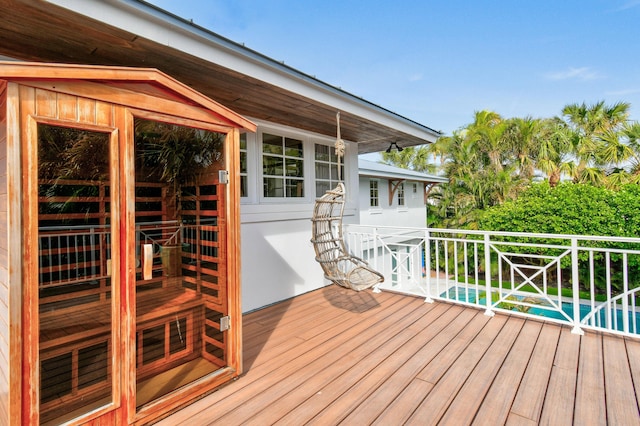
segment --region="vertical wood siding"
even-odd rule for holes
[[[9,410],[9,365],[10,357],[9,334],[9,303],[8,268],[9,264],[8,257],[8,223],[7,200],[7,123],[6,82],[0,80],[0,425],[9,424],[10,415]]]

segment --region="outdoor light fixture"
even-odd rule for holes
[[[386,153],[390,153],[392,150],[393,146],[395,146],[397,151],[400,152],[404,149],[398,145],[397,142],[391,142],[390,145],[386,151]]]

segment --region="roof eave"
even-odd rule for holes
[[[344,111],[367,119],[406,134],[408,138],[406,146],[430,143],[435,141],[442,133],[333,86],[230,40],[141,0],[104,1],[90,0],[79,2],[72,0],[46,0],[46,1],[157,42],[162,43],[217,64],[317,101],[332,107],[337,111]],[[374,152],[366,149],[367,143],[372,141],[354,141],[359,143],[359,153]]]

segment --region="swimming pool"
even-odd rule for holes
[[[454,287],[440,295],[442,298],[486,306],[486,299],[481,291],[480,298],[476,301],[477,297],[475,289],[466,289],[463,287]],[[527,313],[533,315],[566,321],[568,319],[564,315],[551,307],[540,299],[540,305],[529,309]],[[640,334],[640,313],[628,312],[629,332],[635,334]],[[593,319],[593,322],[589,321],[588,325],[592,325],[597,327],[609,329],[606,326],[606,309],[601,309]],[[623,311],[617,308],[615,316],[611,318],[612,325],[611,329],[623,331]],[[562,310],[569,318],[573,319],[573,303],[562,302]],[[592,312],[591,306],[587,304],[580,304],[580,317],[581,321]],[[516,299],[521,300],[526,296],[515,296]],[[508,304],[509,300],[504,302]]]

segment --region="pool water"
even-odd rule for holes
[[[465,289],[461,287],[455,288],[455,287],[446,292],[442,293],[441,297],[448,299],[457,300],[462,302],[475,303],[482,305],[486,304],[486,299],[482,296],[476,303],[476,291],[473,289]],[[567,318],[558,311],[540,305],[540,307],[533,307],[529,309],[528,314],[549,318],[564,320]],[[635,329],[633,325],[634,321],[634,312],[628,312],[630,332],[636,334],[640,334],[640,313],[635,316]],[[617,331],[623,331],[623,313],[619,308],[616,312],[616,318],[612,320]],[[562,310],[569,318],[573,318],[573,303],[562,302]],[[596,325],[606,325],[606,310],[600,310],[597,315],[598,318],[594,318]],[[591,305],[580,304],[580,318],[581,320],[591,313]],[[524,296],[515,296],[520,300]]]

